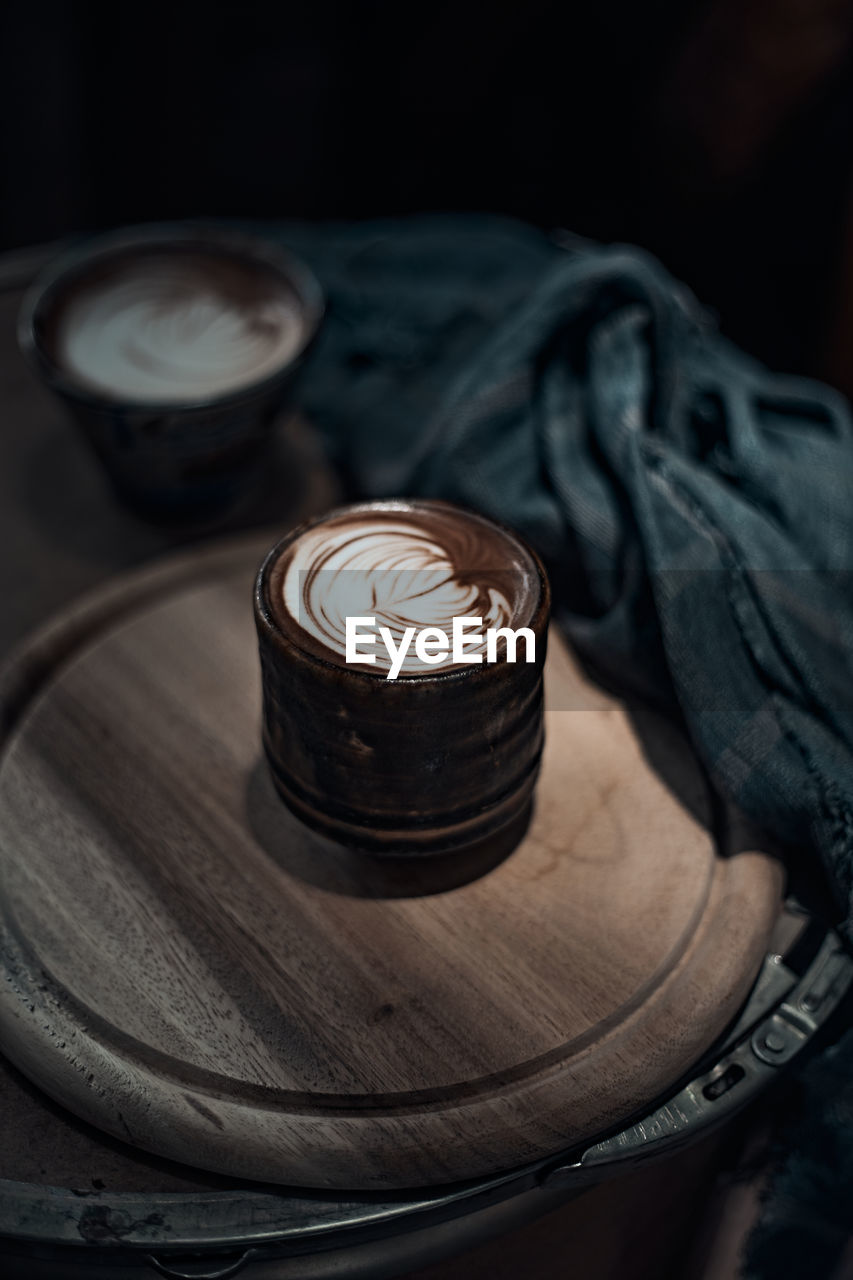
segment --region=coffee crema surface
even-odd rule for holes
[[[258,571],[254,596],[263,696],[262,740],[272,782],[285,805],[308,826],[348,848],[373,855],[409,858],[485,848],[491,858],[495,839],[505,851],[518,839],[530,806],[544,740],[543,682],[550,600],[547,576],[535,553],[511,531],[486,518],[445,501],[401,497],[340,508],[293,531],[272,548]],[[356,624],[358,638],[347,661],[347,619]],[[455,634],[454,619],[481,619],[462,636]],[[521,635],[527,652],[521,661],[513,651]]]
[[[291,632],[293,622],[329,661],[345,664],[347,617],[374,617],[376,630],[387,626],[398,646],[406,629],[434,627],[451,636],[454,617],[482,618],[482,629],[466,635],[465,655],[486,654],[485,630],[527,625],[538,605],[541,588],[538,570],[523,546],[501,528],[475,514],[441,503],[379,504],[334,514],[309,528],[284,548],[271,580],[271,604],[282,625]],[[403,661],[400,674],[421,675],[454,666],[452,650],[438,662],[425,665],[412,650]],[[392,662],[382,643],[375,645],[373,672],[385,673]]]
[[[80,277],[59,302],[50,345],[55,362],[75,381],[92,390],[120,400],[158,404],[192,402],[235,391],[261,381],[285,367],[303,345],[303,323],[298,301],[284,280],[254,264],[211,251],[157,251],[123,254]]]

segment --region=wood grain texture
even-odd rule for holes
[[[552,637],[546,674],[546,746],[533,823],[515,852],[485,868],[450,859],[418,872],[350,854],[302,828],[276,799],[261,759],[259,674],[250,603],[253,575],[271,536],[189,555],[115,584],[42,633],[8,668],[0,689],[6,724],[0,771],[3,980],[0,1019],[4,1050],[36,1083],[83,1118],[145,1149],[204,1168],[296,1185],[372,1189],[431,1184],[497,1171],[559,1151],[618,1122],[656,1098],[694,1063],[736,1012],[754,978],[778,909],[782,872],[772,857],[753,850],[722,858],[706,831],[654,772],[625,709],[587,683],[557,636]],[[688,803],[704,804],[694,775]]]

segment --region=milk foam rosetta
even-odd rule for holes
[[[285,365],[298,350],[302,336],[302,323],[296,302],[283,285],[213,255],[170,254],[130,256],[104,275],[82,282],[64,304],[55,340],[55,357],[67,373],[93,389],[121,399],[154,403],[187,402],[238,389],[260,380]]]
[[[534,606],[536,586],[535,570],[519,544],[485,522],[452,508],[426,510],[413,505],[411,511],[347,513],[307,530],[293,546],[281,588],[283,608],[311,637],[341,660],[346,654],[346,617],[371,616],[377,629],[387,627],[398,645],[406,628],[437,627],[450,636],[455,617],[482,617],[482,637],[472,636],[466,654],[485,653],[485,631],[527,623]],[[412,651],[403,662],[401,672],[424,672],[425,666]],[[392,660],[380,645],[373,670],[388,670]],[[429,670],[453,665],[452,652]]]

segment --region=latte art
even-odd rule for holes
[[[343,507],[292,531],[271,549],[257,573],[254,598],[263,694],[262,739],[273,785],[293,815],[334,842],[373,855],[413,858],[479,849],[494,837],[505,854],[526,826],[543,743],[543,680],[550,598],[547,576],[536,556],[515,534],[490,520],[443,500],[398,498]]]
[[[454,617],[481,617],[482,633],[471,634],[465,655],[486,654],[486,630],[516,626],[527,619],[534,587],[533,565],[521,560],[517,548],[500,531],[463,512],[424,511],[414,507],[409,511],[364,512],[333,518],[307,530],[293,545],[281,586],[281,602],[288,615],[320,645],[341,661],[346,655],[347,617],[375,617],[375,629],[386,627],[398,646],[407,628],[437,628],[451,635]],[[402,662],[401,673],[424,673],[426,666],[412,650]],[[392,661],[385,647],[377,645],[374,670],[387,671]],[[451,651],[438,662],[430,663],[429,670],[455,665]]]
[[[209,255],[148,254],[118,264],[106,276],[83,283],[63,305],[55,340],[56,359],[68,374],[95,390],[125,400],[159,403],[189,402],[243,387],[261,380],[285,365],[301,346],[302,324],[295,301],[282,285],[259,280],[254,273]]]

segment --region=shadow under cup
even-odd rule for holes
[[[420,499],[351,505],[300,527],[274,547],[261,567],[256,584],[255,607],[263,685],[263,743],[275,788],[288,807],[307,825],[350,849],[375,855],[402,857],[469,852],[523,831],[530,809],[544,741],[543,678],[550,604],[547,576],[536,555],[507,528],[448,503]],[[388,670],[346,661],[309,632],[285,605],[289,567],[298,547],[329,529],[338,536],[345,523],[375,532],[384,520],[392,527],[419,520],[428,548],[443,547],[446,529],[463,532],[469,551],[448,558],[463,585],[484,577],[476,545],[488,547],[488,579],[494,591],[509,598],[523,585],[523,614],[512,623],[529,629],[535,637],[535,660],[507,661],[507,647],[498,648],[498,660],[429,669],[419,664],[388,680]],[[321,557],[301,580],[316,585],[317,574],[330,573],[331,559]],[[406,604],[423,600],[430,587],[407,580]],[[387,569],[388,578],[361,598],[378,599],[397,570]],[[356,541],[351,563],[364,563],[362,545]],[[336,626],[331,613],[323,614],[323,626]],[[336,543],[335,563],[346,563]],[[411,563],[407,549],[397,563]]]
[[[269,452],[271,428],[322,321],[323,301],[319,285],[305,265],[263,240],[221,227],[158,224],[99,237],[63,256],[41,274],[24,299],[19,318],[19,343],[40,379],[58,396],[101,460],[118,496],[144,517],[155,520],[201,522],[227,516],[260,486]]]

